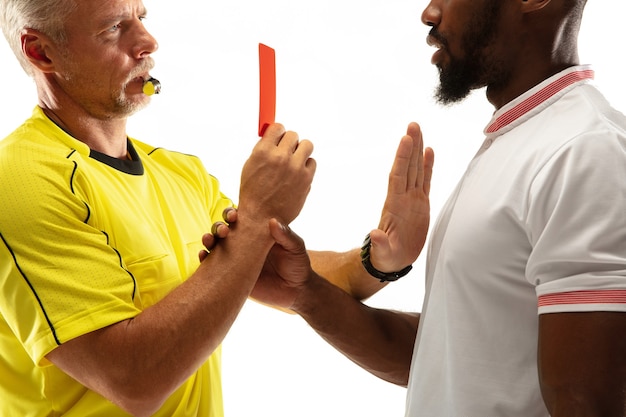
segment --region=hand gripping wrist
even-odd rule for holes
[[[371,263],[370,257],[371,239],[368,233],[362,245],[360,254],[362,263],[367,272],[374,277],[378,279],[382,282],[395,281],[404,276],[407,275],[412,268],[412,264],[406,267],[399,271],[387,273],[380,271],[373,267]]]

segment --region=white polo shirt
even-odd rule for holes
[[[407,417],[549,417],[541,396],[537,368],[538,314],[583,311],[626,311],[626,118],[611,107],[591,83],[593,72],[588,66],[577,66],[551,77],[496,112],[485,131],[486,139],[444,208],[433,230],[428,254],[425,300],[415,347],[407,397]]]

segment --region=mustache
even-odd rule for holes
[[[127,82],[129,82],[136,78],[144,75],[150,72],[154,67],[155,63],[152,57],[148,57],[143,59],[139,65],[129,74],[127,78]]]
[[[440,45],[443,47],[447,48],[448,44],[447,39],[437,31],[435,27],[433,27],[429,32],[428,37],[434,40]]]

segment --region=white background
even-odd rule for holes
[[[200,156],[211,173],[219,178],[226,193],[237,200],[240,169],[255,142],[258,117],[258,79],[257,46],[259,41],[276,48],[278,81],[277,120],[314,142],[318,169],[306,206],[292,227],[304,237],[310,249],[346,250],[358,246],[367,232],[376,226],[386,190],[387,175],[400,137],[411,120],[421,124],[427,145],[435,148],[436,160],[432,194],[432,215],[436,214],[482,140],[482,131],[493,111],[480,90],[456,107],[443,108],[433,103],[432,92],[437,82],[436,69],[429,64],[433,50],[425,45],[427,29],[419,20],[426,1],[392,0],[315,0],[241,0],[234,2],[172,2],[144,0],[150,12],[146,24],[160,42],[160,49],[154,56],[158,65],[152,73],[163,85],[162,95],[155,97],[150,107],[129,120],[129,134],[148,143]],[[301,319],[248,302],[224,343],[224,394],[227,417],[262,416],[282,417],[403,416],[405,389],[377,380],[326,345]],[[597,82],[617,109],[626,109],[621,65],[625,35],[621,1],[589,1],[580,42],[581,62],[594,64]],[[34,85],[22,72],[5,42],[0,44],[0,72],[4,83],[0,103],[0,137],[4,137],[28,116],[36,102]],[[423,260],[418,261],[412,273],[370,299],[371,305],[416,311],[420,309],[423,295]]]

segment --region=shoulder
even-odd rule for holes
[[[16,191],[24,191],[28,189],[35,183],[40,182],[48,184],[58,181],[67,182],[68,177],[75,168],[75,160],[78,155],[89,155],[89,150],[86,145],[70,137],[45,117],[40,117],[39,112],[35,111],[32,117],[25,122],[0,142],[0,176],[2,180],[1,188],[5,193],[8,187],[15,187]]]
[[[560,127],[566,132],[572,132],[572,136],[577,136],[576,133],[582,135],[592,133],[598,134],[604,131],[607,136],[619,137],[623,140],[626,136],[626,116],[621,112],[613,107],[597,87],[592,83],[588,83],[579,86],[568,93],[554,105],[549,114],[559,120]]]

